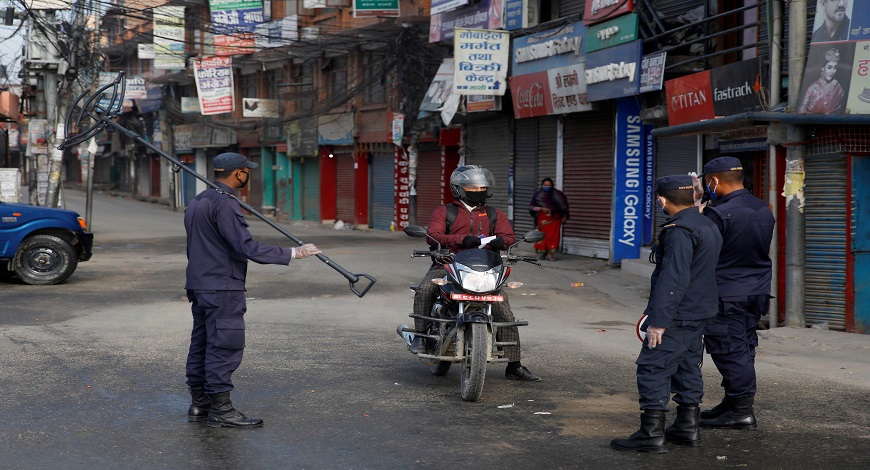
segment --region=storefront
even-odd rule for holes
[[[465,163],[483,166],[491,172],[495,179],[495,188],[492,197],[488,200],[488,205],[501,209],[505,214],[509,214],[509,182],[511,162],[510,157],[510,144],[511,140],[510,125],[510,118],[503,116],[494,119],[468,122],[466,126],[466,148]]]

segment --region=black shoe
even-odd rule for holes
[[[700,419],[700,426],[705,428],[738,429],[751,430],[757,428],[757,421],[753,411],[754,396],[733,399],[731,408],[726,411],[718,417],[711,419]]]
[[[524,366],[520,366],[513,369],[505,369],[505,377],[509,379],[524,381],[538,382],[542,381],[542,378],[530,372],[529,369]]]
[[[208,427],[228,427],[251,428],[260,427],[264,424],[262,419],[253,418],[249,418],[239,411],[234,408],[230,399],[230,392],[224,392],[209,395],[212,405],[211,410],[208,414],[207,423]]]
[[[698,404],[678,404],[676,418],[673,424],[664,430],[666,442],[693,447],[700,446],[699,417],[700,410]]]
[[[414,354],[421,354],[426,352],[426,350],[423,337],[415,335],[410,346],[410,351]]]
[[[666,453],[664,430],[664,425],[666,417],[666,412],[662,410],[645,410],[641,415],[641,425],[639,430],[626,439],[615,439],[611,441],[611,447],[617,450],[624,451],[632,451],[652,453]]]
[[[701,419],[712,419],[717,418],[729,410],[733,405],[733,400],[735,399],[725,396],[720,403],[716,405],[712,408],[707,410],[701,411],[700,416]]]
[[[211,401],[205,393],[204,389],[200,387],[188,387],[191,395],[191,404],[188,410],[188,422],[196,422],[205,421],[211,408]]]

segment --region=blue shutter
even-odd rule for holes
[[[373,154],[370,169],[371,192],[370,197],[371,204],[370,215],[372,228],[379,230],[390,230],[394,217],[394,177],[395,173],[394,166],[394,155],[389,153]]]

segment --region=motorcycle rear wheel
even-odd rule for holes
[[[464,332],[464,358],[462,362],[461,387],[461,395],[464,401],[477,401],[482,394],[486,373],[487,360],[491,346],[491,335],[485,323],[470,323],[465,325]]]

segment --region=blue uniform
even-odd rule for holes
[[[755,396],[756,391],[755,352],[758,342],[756,328],[761,316],[768,313],[771,288],[772,263],[769,254],[775,221],[768,204],[754,196],[747,189],[740,189],[722,197],[712,206],[705,209],[704,214],[715,223],[723,237],[723,245],[716,272],[716,278],[719,300],[719,310],[714,322],[705,330],[705,341],[706,349],[723,378],[722,385],[728,398],[742,398]]]
[[[187,386],[203,388],[209,395],[233,390],[231,376],[241,363],[244,348],[245,283],[248,259],[261,264],[289,264],[293,250],[263,244],[253,240],[237,200],[230,196],[236,194],[227,186],[217,181],[220,191],[210,188],[197,195],[185,211],[184,223],[187,234],[187,250],[188,262],[186,277],[187,297],[192,304],[193,324],[190,348],[187,360]]]
[[[651,350],[645,342],[637,359],[637,379],[641,410],[667,410],[672,392],[675,402],[689,404],[700,403],[703,393],[703,382],[700,365],[703,356],[702,337],[704,327],[708,325],[717,312],[715,269],[722,244],[721,236],[713,223],[702,215],[693,207],[681,211],[668,219],[664,225],[654,252],[656,266],[651,278],[651,289],[646,313],[648,317],[646,326],[666,329],[661,344]]]

